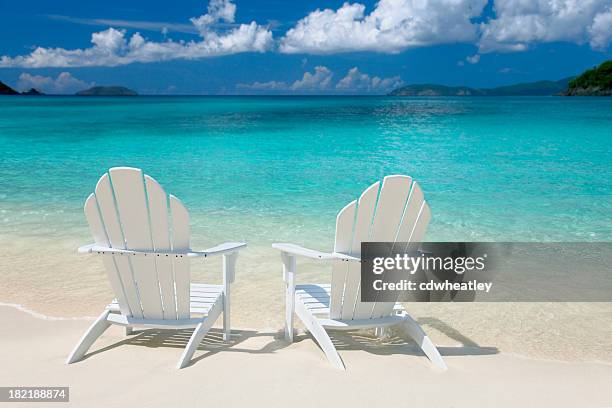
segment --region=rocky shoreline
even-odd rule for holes
[[[604,89],[597,87],[590,87],[588,88],[577,88],[569,90],[561,94],[563,96],[612,96],[612,89]]]

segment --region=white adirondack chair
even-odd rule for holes
[[[199,344],[219,316],[223,313],[224,340],[230,340],[230,285],[234,280],[237,251],[245,247],[246,243],[226,243],[201,251],[192,251],[190,245],[189,214],[179,199],[172,195],[168,197],[160,185],[151,177],[143,174],[140,169],[125,167],[111,168],[98,182],[94,193],[86,199],[84,210],[95,243],[79,248],[79,253],[91,253],[101,256],[111,285],[116,297],[90,327],[67,359],[67,365],[81,359],[97,338],[112,324],[126,326],[126,334],[130,334],[133,327],[168,329],[195,328],[178,364],[179,369],[187,365]],[[205,258],[215,255],[223,255],[223,285],[190,284],[190,258]]]
[[[340,211],[337,217],[334,251],[330,253],[304,248],[293,244],[277,243],[272,246],[281,251],[284,278],[286,285],[286,310],[285,339],[293,341],[293,316],[295,312],[322,349],[331,363],[338,369],[346,368],[327,332],[331,330],[354,330],[372,328],[384,328],[400,324],[417,343],[432,362],[443,370],[447,368],[437,349],[418,324],[408,315],[400,302],[362,302],[360,283],[360,255],[362,242],[408,242],[411,250],[418,249],[430,219],[430,211],[419,185],[407,176],[395,175],[385,177],[379,192],[380,182],[376,182],[364,191],[358,200],[351,202]],[[317,284],[295,285],[296,256],[333,262],[331,284]]]

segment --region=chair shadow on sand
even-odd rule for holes
[[[341,332],[342,331],[330,332],[330,337],[337,350],[363,350],[376,355],[388,355],[399,354],[419,356],[424,355],[419,346],[406,334],[394,328],[384,337],[375,336],[373,330],[365,331]],[[441,332],[448,337],[460,343],[460,346],[437,346],[441,356],[494,355],[499,353],[498,347],[481,346],[468,337],[462,334],[447,323],[437,318],[421,318],[417,320],[419,324]],[[294,342],[310,339],[310,335],[306,333],[295,337]]]
[[[199,345],[197,350],[204,353],[192,359],[190,366],[203,359],[221,352],[234,352],[254,354],[262,354],[273,353],[291,345],[284,338],[283,329],[276,332],[259,332],[255,330],[233,330],[230,342],[223,342],[223,330],[212,328]],[[338,350],[363,350],[373,354],[384,355],[401,354],[419,356],[423,354],[418,346],[406,335],[394,329],[387,336],[380,338],[374,335],[372,331],[330,332],[332,341]],[[88,353],[83,359],[120,347],[128,345],[155,348],[159,347],[184,349],[190,338],[193,329],[169,330],[147,329],[132,332],[133,334],[120,341]],[[446,356],[477,355],[490,355],[499,353],[498,348],[481,346],[471,339],[463,335],[447,323],[437,318],[419,318],[418,323],[441,332],[450,338],[460,343],[462,346],[437,347],[441,355]],[[268,337],[272,339],[258,348],[240,346],[242,342],[259,337]],[[295,336],[294,343],[312,339],[309,333],[302,333]]]
[[[271,353],[290,345],[283,340],[279,333],[264,333],[253,330],[232,330],[231,340],[226,343],[223,339],[223,330],[218,328],[212,328],[198,346],[197,350],[204,353],[192,359],[190,366],[203,359],[221,352],[241,352],[254,354]],[[129,345],[153,348],[170,348],[185,349],[194,329],[163,330],[159,329],[145,329],[143,330],[134,330],[133,334],[122,340],[88,353],[84,356],[83,360],[104,352],[120,347]],[[257,337],[273,337],[272,341],[268,342],[262,347],[258,349],[239,347],[245,341]]]

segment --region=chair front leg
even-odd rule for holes
[[[81,359],[92,345],[104,332],[112,324],[106,319],[110,313],[110,310],[105,310],[94,322],[88,329],[70,355],[65,364],[71,364]]]
[[[295,283],[296,261],[295,256],[282,251],[281,256],[283,264],[283,277],[286,287],[286,299],[285,322],[285,339],[291,343],[293,340],[295,301]]]

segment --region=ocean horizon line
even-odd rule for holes
[[[412,96],[390,95],[349,94],[344,94],[340,95],[336,94],[154,94],[120,95],[87,95],[65,94],[49,94],[29,95],[22,94],[18,95],[0,95],[0,97],[26,97],[30,98],[59,97],[73,97],[81,99],[92,98],[117,98],[128,99],[142,97],[265,97],[298,98],[315,98],[319,97],[340,98],[381,98],[404,99],[460,99],[473,98],[486,99],[503,98],[507,99],[514,98],[542,98],[561,97],[564,95],[464,95],[460,96],[456,95],[416,95]],[[585,95],[580,98],[589,98],[604,99],[597,96],[589,96]]]

